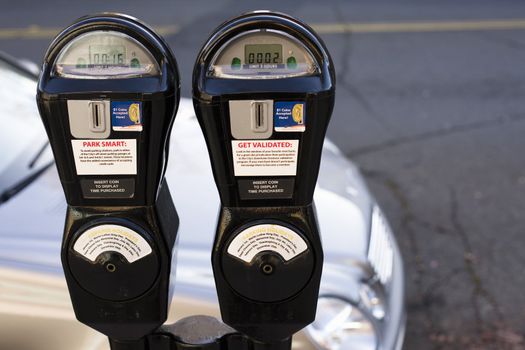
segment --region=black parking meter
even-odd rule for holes
[[[129,16],[106,13],[100,15],[83,17],[60,33],[52,43],[45,56],[37,94],[38,106],[51,143],[68,205],[62,250],[62,262],[73,306],[78,320],[118,341],[139,339],[158,327],[166,320],[170,293],[169,282],[172,253],[176,239],[178,219],[164,176],[168,152],[169,136],[179,102],[179,78],[176,61],[164,40],[143,23]]]
[[[334,104],[335,76],[331,59],[323,43],[310,27],[287,15],[262,11],[242,15],[221,25],[206,42],[197,59],[193,75],[193,95],[195,110],[205,136],[222,204],[212,257],[214,272],[223,321],[251,338],[270,344],[289,343],[292,335],[314,320],[323,260],[323,254],[313,202],[313,194],[318,174],[323,141]]]

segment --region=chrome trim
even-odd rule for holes
[[[370,242],[367,257],[375,272],[379,278],[380,282],[384,285],[388,284],[392,278],[394,253],[391,240],[392,240],[392,233],[390,228],[379,207],[376,205],[373,209],[371,221]]]

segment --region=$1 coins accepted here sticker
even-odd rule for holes
[[[263,224],[250,227],[244,230],[235,237],[228,247],[227,252],[231,255],[240,259],[248,263],[252,261],[257,254],[264,251],[272,251],[279,254],[284,260],[289,261],[302,253],[308,249],[306,242],[301,236],[292,230],[283,226],[272,224]]]
[[[126,227],[118,225],[107,224],[97,226],[86,230],[77,240],[74,245],[74,250],[89,260],[94,262],[99,255],[105,252],[111,251],[119,253],[125,257],[130,264],[150,254],[153,251],[147,241],[138,233]]]

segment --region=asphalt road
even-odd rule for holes
[[[334,58],[338,77],[337,101],[329,135],[341,149],[361,167],[373,192],[391,221],[404,255],[407,274],[408,325],[405,349],[525,349],[525,321],[525,221],[522,215],[525,210],[525,99],[525,3],[521,1],[460,1],[334,1],[210,1],[92,1],[75,4],[65,0],[38,2],[20,0],[2,3],[0,14],[0,49],[15,56],[40,61],[54,31],[82,15],[105,10],[116,10],[137,16],[163,30],[178,59],[183,80],[183,96],[190,96],[191,73],[195,55],[211,30],[227,18],[247,10],[264,8],[288,12],[318,27]],[[490,26],[486,20],[503,21],[507,26]],[[371,31],[370,23],[385,23]],[[456,22],[452,28],[435,24]],[[410,27],[414,21],[427,23],[421,26]],[[340,28],[343,23],[362,24]]]

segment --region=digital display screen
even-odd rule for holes
[[[126,34],[110,31],[93,31],[81,35],[75,38],[63,48],[55,63],[55,73],[59,76],[76,79],[114,79],[156,75],[160,74],[157,62],[150,52],[139,42]]]
[[[123,65],[126,61],[126,53],[125,46],[121,45],[89,45],[89,64],[96,65]]]
[[[282,51],[282,44],[246,44],[245,47],[245,64],[283,64]]]
[[[260,30],[252,30],[240,33],[229,41],[217,51],[211,61],[207,74],[213,77],[224,79],[277,79],[313,75],[319,72],[317,63],[312,54],[300,39],[294,37],[287,33],[272,29],[261,28]]]

